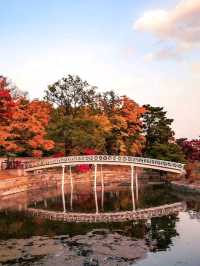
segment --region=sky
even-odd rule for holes
[[[174,119],[173,128],[177,137],[197,138],[200,134],[200,0],[79,0],[0,0],[0,74],[9,77],[22,90],[29,91],[29,98],[42,98],[48,85],[68,74],[77,75],[91,84],[98,87],[99,91],[114,90],[120,95],[127,95],[141,105],[148,104],[155,106],[163,106],[167,112],[168,117]]]

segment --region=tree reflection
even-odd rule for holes
[[[178,234],[176,230],[176,222],[178,221],[178,217],[175,215],[171,215],[167,216],[154,218],[151,219],[151,224],[149,227],[148,231],[147,238],[146,238],[148,246],[149,246],[151,251],[155,252],[156,251],[163,251],[170,247],[172,244],[172,238],[178,236]]]
[[[158,206],[162,205],[176,202],[180,200],[177,196],[176,194],[172,193],[171,188],[170,186],[164,185],[151,185],[153,186],[148,185],[150,186],[145,186],[141,189],[140,194],[140,199],[138,202],[138,208],[144,208]]]
[[[178,219],[176,215],[172,215],[158,218],[152,218],[151,221],[120,222],[112,223],[99,223],[95,224],[89,223],[68,223],[45,220],[38,217],[27,217],[25,213],[19,212],[12,212],[8,211],[0,214],[0,239],[19,238],[27,238],[38,235],[42,236],[43,235],[47,236],[66,235],[72,236],[85,234],[95,229],[109,229],[110,232],[117,232],[118,234],[128,236],[135,240],[140,239],[145,239],[146,243],[152,252],[158,251],[165,250],[172,245],[173,237],[177,236],[178,234],[176,230],[176,223]]]

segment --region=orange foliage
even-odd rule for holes
[[[103,129],[105,132],[109,132],[112,128],[112,126],[111,122],[108,117],[104,114],[100,114],[96,115],[90,116],[90,119],[97,122]]]
[[[8,118],[9,120],[12,116],[12,108],[14,104],[14,100],[13,102],[9,89],[7,87],[7,83],[6,78],[0,76],[0,123],[5,125],[6,123],[7,125]]]
[[[32,156],[36,158],[41,158],[42,156],[42,151],[40,150],[33,150],[32,152]]]
[[[17,98],[14,103],[10,108],[12,115],[8,121],[7,119],[7,125],[0,124],[0,145],[7,151],[19,152],[20,151],[36,149],[39,150],[49,150],[53,148],[54,142],[50,140],[45,139],[46,133],[46,128],[48,124],[49,119],[51,110],[51,105],[43,101],[35,100],[29,102],[26,98]]]
[[[54,141],[46,139],[46,129],[48,125],[52,109],[52,106],[47,102],[36,100],[30,101],[23,97],[18,97],[13,99],[7,86],[5,78],[0,78],[0,146],[4,151],[19,152],[27,151],[36,157],[41,157],[44,150],[51,150],[54,146]],[[96,142],[96,148],[98,152],[106,150],[108,152],[113,154],[130,155],[137,155],[141,153],[145,140],[144,136],[142,134],[142,123],[141,118],[145,110],[144,108],[139,106],[136,102],[130,99],[126,96],[115,98],[112,93],[106,98],[102,98],[96,111],[86,105],[81,108],[77,117],[79,120],[94,121],[94,125],[92,129],[94,139],[101,140]],[[77,143],[72,152],[79,154],[81,149]],[[73,132],[76,140],[76,132],[79,130],[78,134],[83,135],[84,131],[80,131],[78,127],[75,122],[75,128],[77,126],[77,130]],[[61,120],[64,115],[61,108],[60,116]],[[69,137],[67,133],[65,138]]]
[[[133,134],[141,131],[142,123],[142,122],[140,119],[141,117],[144,113],[146,111],[144,107],[140,107],[136,102],[130,99],[126,96],[123,96],[122,99],[122,107],[120,111],[121,115],[128,125],[128,134]]]
[[[144,112],[145,112],[145,108],[141,107],[134,101],[130,99],[126,96],[122,96],[124,97],[121,97],[121,103],[120,107],[116,110],[110,118],[112,125],[113,128],[115,132],[118,132],[115,146],[118,147],[118,152],[122,155],[130,154],[131,155],[136,155],[140,154],[144,145],[145,141],[145,137],[141,134],[142,130],[142,123],[141,118]]]
[[[145,142],[145,138],[142,134],[142,122],[141,118],[145,111],[145,108],[139,106],[137,103],[126,96],[122,96],[112,107],[112,111],[110,108],[108,113],[105,106],[105,104],[101,107],[101,112],[95,115],[88,110],[85,110],[88,112],[84,112],[84,118],[86,117],[90,120],[96,121],[101,127],[107,136],[112,140],[110,145],[111,145],[109,149],[109,153],[115,154],[128,155],[126,154],[132,155],[136,155],[140,154],[143,148]]]

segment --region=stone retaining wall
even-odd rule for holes
[[[61,184],[62,168],[58,168],[56,169],[46,170],[38,173],[25,175],[21,175],[18,170],[0,171],[0,197],[26,191],[34,190],[43,188],[56,187],[60,188]],[[124,166],[103,166],[103,174],[105,185],[108,187],[114,183],[119,182],[130,183],[131,173],[130,167]],[[89,172],[85,173],[80,173],[72,172],[73,178],[75,185],[81,182],[88,182],[93,186],[94,176],[94,171],[90,170]],[[160,180],[160,175],[158,171],[144,170],[138,171],[139,180],[143,180],[144,183],[149,180]],[[68,169],[66,169],[65,176],[65,189],[67,189],[70,182],[70,178]],[[99,169],[98,167],[97,178],[97,186],[101,184],[101,176]]]

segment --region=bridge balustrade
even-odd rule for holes
[[[88,162],[88,164],[93,163],[98,163],[96,164],[105,163],[122,164],[126,165],[133,164],[136,166],[141,166],[139,165],[148,166],[152,166],[159,167],[162,169],[167,169],[167,168],[176,170],[182,172],[184,172],[184,165],[180,163],[174,162],[155,159],[139,157],[126,156],[104,155],[89,155],[87,156],[71,156],[53,159],[46,159],[35,162],[30,163],[26,168],[27,170],[31,168],[36,168],[48,166],[52,165],[52,167],[57,165],[64,164],[73,164],[84,163]]]

